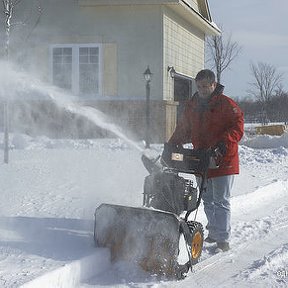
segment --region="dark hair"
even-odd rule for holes
[[[204,80],[202,79],[207,79],[210,83],[214,83],[215,81],[215,76],[214,72],[208,69],[204,69],[204,70],[199,71],[196,76],[195,79],[195,81]]]

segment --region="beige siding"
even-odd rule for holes
[[[205,34],[186,25],[177,16],[177,15],[168,10],[164,15],[163,25],[164,35],[164,69],[169,66],[173,66],[177,72],[194,78],[199,70],[203,69],[204,65],[204,42]],[[163,75],[164,87],[164,100],[173,100],[173,82],[168,72]]]

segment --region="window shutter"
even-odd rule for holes
[[[104,54],[103,85],[103,92],[104,96],[116,96],[117,94],[117,45],[114,43],[108,43],[104,44]]]

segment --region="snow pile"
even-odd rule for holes
[[[288,266],[288,243],[282,245],[278,248],[272,251],[266,255],[261,259],[257,260],[252,263],[251,267],[242,272],[239,277],[244,277],[251,283],[260,283],[268,279],[274,279],[273,284],[278,287],[287,287],[288,281],[287,282],[288,271],[284,268]]]
[[[251,138],[244,138],[241,142],[241,144],[252,148],[260,148],[265,149],[274,148],[278,148],[283,147],[288,148],[288,132],[286,131],[283,135],[279,136],[261,135],[255,136]]]

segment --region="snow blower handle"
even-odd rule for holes
[[[181,145],[177,145],[169,143],[164,143],[164,149],[162,155],[162,162],[165,163],[165,166],[175,170],[175,171],[192,174],[198,174],[203,175],[207,172],[209,164],[211,152],[209,149],[189,149],[185,148]]]

